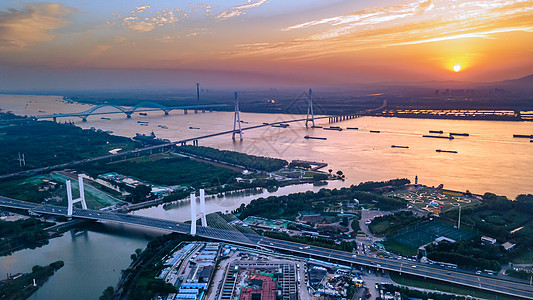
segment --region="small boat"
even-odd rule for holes
[[[449,150],[445,150],[437,149],[436,152],[443,153],[457,153],[457,151]]]
[[[147,113],[141,113],[143,112],[139,113],[139,115],[146,116],[147,116]]]
[[[441,134],[444,132],[441,130],[437,130],[439,131],[433,130],[429,130],[429,133],[434,133]]]
[[[248,124],[250,122],[244,121],[241,120],[240,122],[244,124]]]
[[[157,126],[163,129],[168,129],[168,127],[164,125],[159,125]]]
[[[469,136],[469,134],[467,133],[456,133],[450,132],[449,135],[452,136]]]
[[[144,123],[139,124],[142,126],[148,126],[148,124]]]
[[[313,125],[315,126],[311,126],[311,128],[323,128],[323,126]]]
[[[371,133],[380,133],[380,131],[376,130],[370,130]]]
[[[421,136],[423,137],[434,138],[449,139],[451,140],[455,138],[452,136],[442,136],[426,135]]]
[[[137,121],[137,123],[143,124],[147,124],[150,122],[146,121]]]
[[[327,140],[327,138],[323,137],[314,137],[306,135],[306,136],[303,137],[306,139],[312,139],[323,140]]]
[[[391,145],[391,148],[405,148],[406,149],[410,147],[408,146],[394,145]]]
[[[110,120],[110,118],[106,117],[101,117],[101,119],[106,120]]]
[[[358,130],[358,127],[347,127],[348,130]]]
[[[271,127],[284,128],[290,127],[289,126],[289,124],[282,123],[280,124],[272,124]]]
[[[190,126],[189,129],[201,129],[197,127],[194,127]]]

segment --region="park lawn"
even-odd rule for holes
[[[405,275],[400,275],[396,273],[390,272],[390,278],[398,284],[414,287],[450,293],[463,295],[467,296],[469,295],[473,297],[485,299],[514,300],[518,300],[520,298],[498,294],[474,289],[457,285],[450,284],[430,279],[423,279],[415,276]]]
[[[369,226],[369,228],[372,234],[376,236],[382,236],[388,231],[391,226],[391,222],[389,221],[381,221],[374,224],[374,222],[372,222]]]
[[[393,240],[388,240],[383,243],[386,249],[394,253],[396,253],[400,255],[409,257],[417,255],[418,249],[401,244]]]
[[[233,182],[241,174],[230,169],[194,160],[187,157],[183,157],[172,155],[159,155],[151,157],[132,160],[121,161],[104,164],[100,163],[83,166],[82,170],[87,171],[92,177],[96,177],[97,175],[112,172],[134,177],[152,184],[170,186],[178,185],[200,187],[208,187],[217,186]]]
[[[533,263],[533,250],[528,248],[527,251],[525,251],[518,256],[514,258],[511,262],[515,264],[529,264]]]

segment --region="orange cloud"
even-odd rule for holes
[[[24,3],[23,9],[9,9],[8,11],[0,12],[0,48],[24,48],[39,42],[48,42],[53,40],[57,37],[49,31],[66,26],[71,22],[65,17],[78,11],[59,3]]]
[[[473,0],[469,1],[451,0],[422,0],[402,5],[378,7],[354,12],[349,14],[334,16],[305,22],[282,28],[282,32],[295,32],[290,35],[301,33],[297,37],[267,44],[261,43],[260,46],[248,45],[237,47],[236,51],[227,54],[239,56],[273,55],[281,59],[300,60],[307,60],[319,57],[326,57],[345,52],[350,52],[364,49],[388,47],[402,45],[430,43],[454,39],[473,38],[490,38],[494,35],[516,31],[521,32],[533,32],[533,5],[530,0],[513,0],[489,1]]]

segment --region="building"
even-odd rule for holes
[[[486,236],[482,236],[484,237],[481,237],[481,241],[484,243],[493,245],[497,243],[496,239]]]
[[[506,242],[502,244],[502,245],[504,249],[504,250],[509,251],[513,249],[513,248],[517,245],[509,242]]]

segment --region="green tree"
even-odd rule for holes
[[[103,292],[101,296],[98,298],[101,300],[113,300],[114,298],[113,299],[114,292],[114,288],[112,286],[108,286]]]

